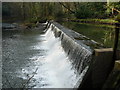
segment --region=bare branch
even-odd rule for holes
[[[75,12],[70,9],[62,3],[60,2],[59,2],[62,6],[70,11],[70,12],[75,14]]]
[[[37,67],[34,73],[27,81],[23,86],[24,89],[25,87],[34,76],[38,69]]]

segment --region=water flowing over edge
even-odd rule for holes
[[[55,23],[48,23],[47,28],[46,26],[45,34],[39,35],[35,38],[36,40],[41,42],[37,42],[31,46],[27,47],[31,50],[29,51],[40,51],[44,54],[38,53],[33,56],[34,57],[30,57],[27,60],[31,61],[25,65],[22,69],[16,71],[16,77],[20,78],[24,81],[26,82],[31,78],[27,85],[24,83],[22,86],[20,85],[22,88],[25,84],[25,88],[78,88],[81,82],[89,67],[89,66],[91,59],[91,55],[92,53],[89,47],[80,42],[75,40],[72,36],[72,35],[77,36],[79,36],[78,33],[68,30],[63,27],[61,28],[59,24]],[[17,89],[20,86],[16,86]]]
[[[80,42],[75,40],[72,36],[77,36],[81,37],[79,36],[85,37],[75,32],[70,30],[66,30],[66,28],[65,28],[59,24],[55,22],[52,23],[49,23],[47,29],[48,29],[46,33],[46,36],[48,36],[48,32],[52,31],[53,33],[54,31],[54,36],[55,38],[59,38],[61,42],[62,43],[60,43],[63,49],[66,54],[72,65],[72,69],[77,70],[75,71],[76,75],[80,78],[78,79],[77,77],[77,81],[74,85],[75,87],[79,87],[78,86],[81,82],[90,64],[92,58],[91,54],[92,56],[92,50],[88,47],[87,46]]]

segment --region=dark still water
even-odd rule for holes
[[[114,36],[115,26],[103,25],[88,24],[86,24],[75,22],[65,22],[61,23],[61,24],[75,31],[88,37],[91,39],[96,41],[97,42],[101,44],[103,44],[103,46],[108,47],[113,47],[114,43]],[[119,37],[119,45],[118,46],[120,50],[120,35]]]

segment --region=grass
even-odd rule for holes
[[[78,22],[91,23],[95,23],[106,24],[110,24],[112,25],[119,22],[112,19],[72,19],[70,20]]]

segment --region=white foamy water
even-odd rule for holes
[[[72,67],[72,64],[66,54],[61,46],[61,40],[60,42],[59,38],[55,38],[53,32],[52,33],[51,28],[49,28],[47,32],[43,35],[41,35],[39,39],[40,39],[44,40],[40,43],[38,42],[35,46],[31,47],[31,50],[43,50],[45,54],[41,55],[39,53],[35,56],[28,59],[32,60],[32,62],[27,65],[22,69],[22,73],[18,76],[21,77],[27,81],[31,77],[32,77],[29,82],[28,86],[30,87],[37,88],[74,88],[74,87],[78,81],[79,79],[80,81],[80,76],[76,74],[76,69],[75,71]],[[85,72],[84,70],[83,74]],[[35,75],[34,76],[34,77],[31,76]]]

